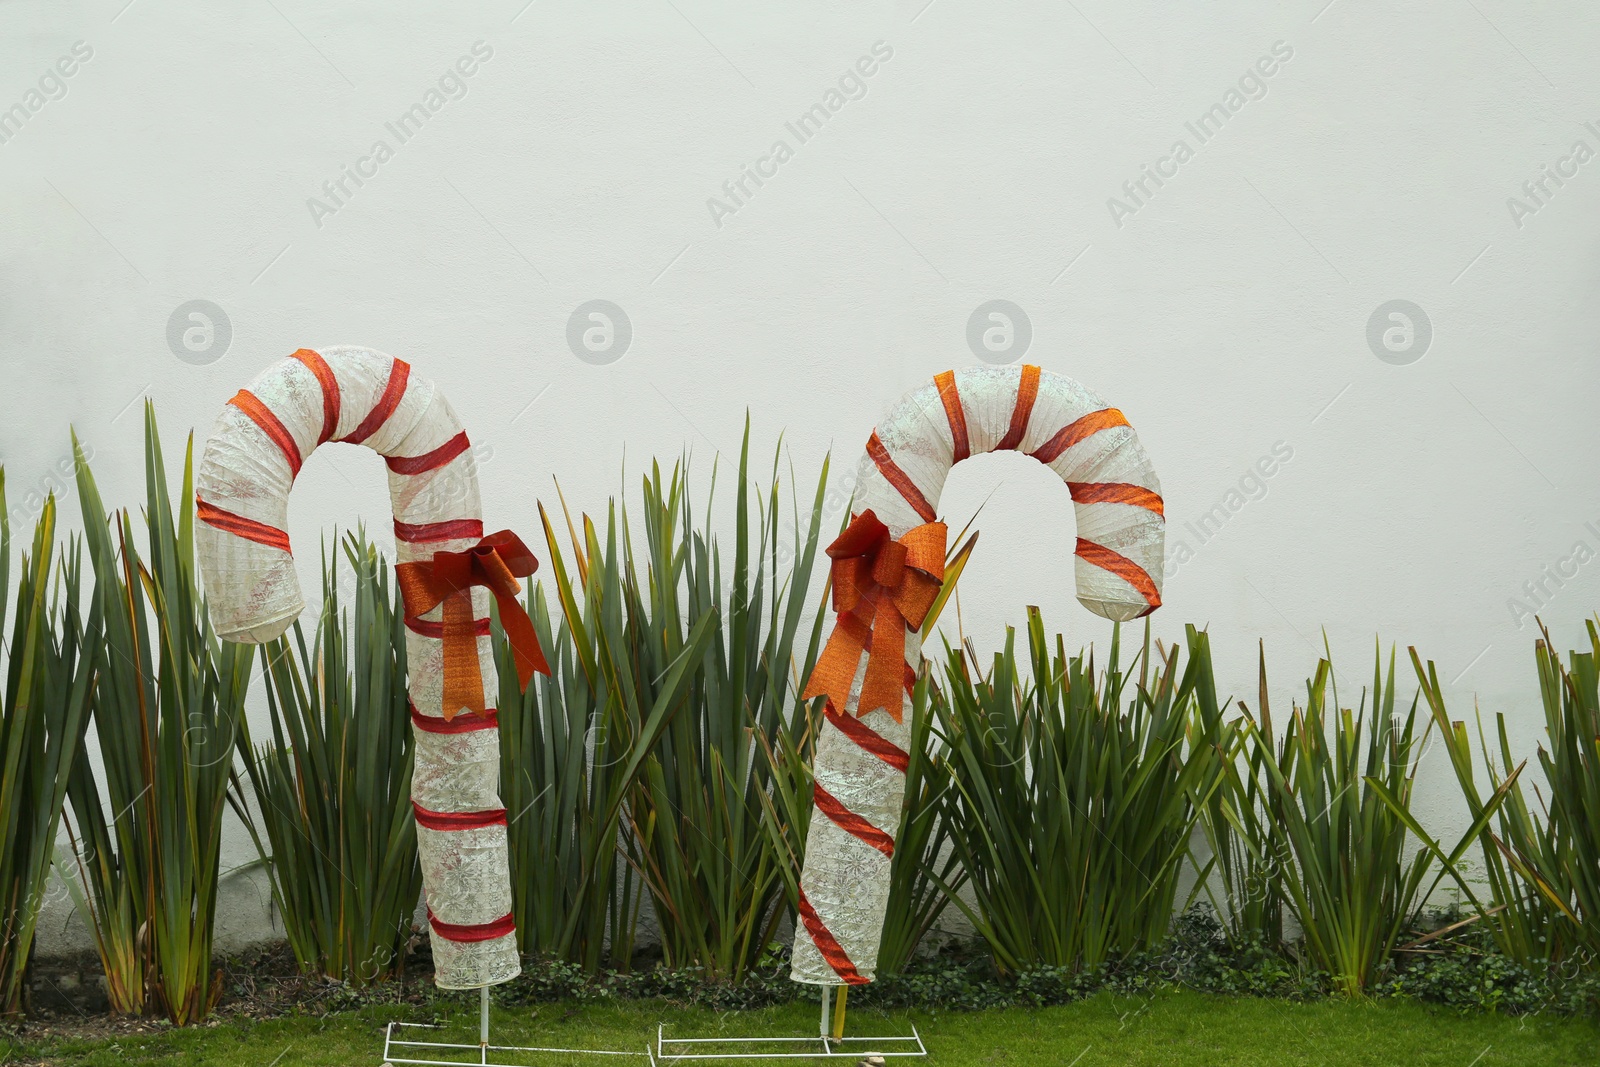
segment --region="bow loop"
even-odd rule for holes
[[[947,529],[942,522],[925,523],[895,540],[888,527],[869,509],[856,516],[825,552],[830,557],[836,625],[802,693],[803,699],[826,694],[837,708],[844,709],[863,651],[870,655],[857,714],[861,716],[882,707],[898,722],[903,713],[904,648],[906,629],[920,627],[942,587]]]
[[[407,618],[416,619],[443,604],[442,628],[444,669],[443,714],[447,721],[463,711],[484,713],[483,682],[472,610],[472,587],[484,587],[495,597],[504,631],[513,650],[520,686],[525,689],[534,672],[551,673],[529,618],[516,598],[521,590],[520,579],[534,574],[539,562],[517,535],[506,529],[486,536],[465,551],[436,551],[430,560],[398,564],[396,570]]]
[[[883,544],[890,542],[890,530],[869,508],[859,515],[853,517],[851,523],[825,550],[830,559],[838,560],[868,555]]]
[[[862,557],[835,560],[831,566],[832,596],[834,612],[839,615],[850,615],[861,604],[865,591],[873,585],[870,559]]]

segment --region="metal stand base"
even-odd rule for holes
[[[669,1064],[681,1062],[715,1060],[777,1060],[842,1058],[857,1061],[872,1056],[884,1058],[925,1057],[929,1054],[914,1026],[910,1036],[825,1038],[821,1037],[773,1037],[697,1039],[691,1038],[668,1039],[659,1030],[656,1046],[652,1051],[651,1064]],[[755,1047],[763,1044],[777,1047],[765,1049]]]
[[[663,1024],[658,1026],[657,1040],[650,1056],[652,1065],[696,1061],[826,1059],[838,1058],[860,1060],[870,1057],[889,1058],[926,1057],[928,1053],[914,1025],[910,1036],[866,1037],[843,1037],[844,995],[838,997],[837,1016],[830,1026],[829,997],[831,987],[822,987],[821,1022],[818,1036],[806,1037],[783,1036],[731,1038],[665,1038]]]
[[[436,1025],[392,1022],[386,1026],[383,1059],[384,1065],[425,1065],[429,1067],[525,1067],[501,1057],[507,1053],[517,1059],[546,1054],[642,1057],[655,1062],[648,1043],[643,1052],[607,1050],[492,1045],[489,1036],[489,989],[483,986],[480,997],[480,1040],[478,1044],[455,1043],[406,1039],[404,1034],[408,1031],[439,1029]],[[431,1054],[442,1057],[448,1056],[453,1058],[414,1058]]]

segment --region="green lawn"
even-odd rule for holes
[[[1169,992],[1146,999],[1103,995],[1072,1005],[1031,1011],[1018,1009],[965,1013],[851,1011],[851,1033],[898,1033],[915,1023],[924,1036],[934,1064],[1096,1067],[1133,1064],[1166,1067],[1371,1065],[1375,1067],[1496,1067],[1518,1065],[1593,1067],[1600,1059],[1600,1026],[1586,1020],[1457,1015],[1402,1001],[1296,1003]],[[50,1064],[119,1067],[142,1064],[283,1067],[380,1064],[382,1025],[391,1019],[420,1019],[400,1008],[385,1007],[320,1018],[287,1018],[255,1022],[230,1021],[206,1028],[92,1042],[68,1041],[13,1050],[13,1055]],[[497,1042],[639,1050],[639,1059],[546,1057],[524,1061],[543,1064],[644,1062],[643,1049],[661,1022],[671,1036],[745,1036],[762,1033],[815,1034],[816,1009],[804,1005],[723,1014],[644,1001],[499,1010],[493,1016]],[[476,1015],[463,1013],[450,1019],[449,1040],[475,1041]]]

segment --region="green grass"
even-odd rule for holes
[[[1600,1027],[1593,1020],[1454,1014],[1399,1000],[1307,1003],[1222,997],[1167,991],[1148,998],[1102,995],[1069,1006],[965,1013],[850,1012],[851,1033],[902,1033],[912,1021],[923,1033],[934,1065],[1406,1065],[1406,1067],[1504,1067],[1504,1065],[1593,1065],[1600,1058]],[[380,1062],[382,1025],[391,1019],[423,1020],[418,1010],[384,1006],[320,1018],[224,1021],[211,1026],[99,1042],[64,1041],[12,1050],[51,1065],[376,1065]],[[661,1001],[547,1005],[494,1012],[496,1042],[641,1050],[660,1021],[677,1037],[816,1032],[816,1010],[810,1004],[724,1014],[676,1007]],[[447,1020],[449,1040],[474,1041],[475,1013],[464,1008]],[[527,1063],[564,1064],[603,1061],[549,1056]]]

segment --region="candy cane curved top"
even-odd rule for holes
[[[897,538],[919,523],[933,521],[946,477],[955,463],[991,451],[1018,450],[1044,463],[1065,482],[1075,506],[1077,533],[1075,561],[1078,600],[1090,611],[1118,622],[1148,614],[1160,605],[1165,523],[1159,482],[1145,452],[1122,412],[1071,378],[1029,365],[1020,367],[980,367],[945,373],[904,397],[872,435],[860,465],[855,511],[872,508]]]
[[[197,473],[197,551],[214,629],[225,639],[257,644],[283,634],[305,607],[286,534],[288,500],[295,477],[314,449],[328,442],[364,444],[385,457],[399,563],[430,560],[437,551],[465,552],[484,535],[477,474],[467,435],[443,394],[401,360],[360,346],[303,349],[268,368],[229,401],[217,418]],[[520,972],[512,920],[504,809],[498,795],[499,752],[495,713],[498,681],[489,635],[489,592],[472,589],[472,616],[486,712],[443,716],[443,606],[406,620],[410,702],[416,745],[412,789],[438,984],[448,988],[471,988],[506,981]]]
[[[1123,413],[1068,377],[1025,366],[948,371],[904,397],[869,438],[859,469],[853,509],[858,520],[870,509],[896,540],[937,519],[938,502],[950,468],[971,456],[998,450],[1019,450],[1045,463],[1064,480],[1075,504],[1077,596],[1087,609],[1118,622],[1145,615],[1159,606],[1164,545],[1164,514],[1158,479]],[[798,898],[800,928],[795,939],[791,977],[800,982],[825,985],[868,982],[874,975],[890,887],[890,867],[899,826],[910,735],[910,687],[921,658],[919,633],[912,627],[904,637],[904,693],[898,715],[885,708],[860,711],[870,655],[862,654],[842,710],[829,698],[815,756],[813,805]],[[841,618],[835,629],[861,625]]]
[[[425,558],[446,542],[482,537],[480,502],[466,435],[450,405],[429,380],[413,373],[407,363],[366,347],[338,346],[315,351],[303,349],[266,370],[230,400],[219,415],[197,474],[199,549],[223,581],[210,583],[207,591],[212,619],[220,637],[237,641],[264,642],[284,633],[305,606],[286,533],[289,491],[304,462],[319,445],[331,441],[366,445],[386,458],[400,558]],[[446,528],[438,522],[442,516],[456,521]]]

